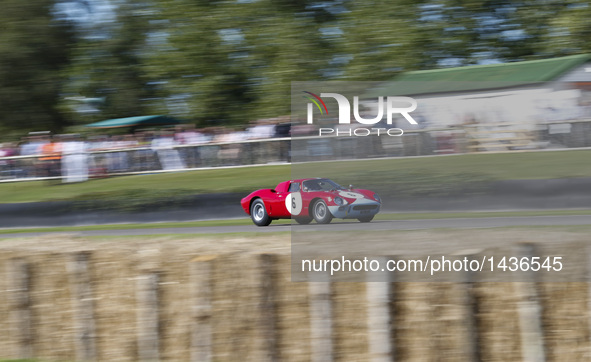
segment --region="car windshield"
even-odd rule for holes
[[[308,180],[303,182],[304,190],[311,191],[322,191],[341,190],[346,189],[331,180],[327,179],[314,179],[312,180]]]

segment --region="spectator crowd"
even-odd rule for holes
[[[253,121],[249,126],[238,130],[221,127],[214,127],[199,129],[190,124],[177,125],[173,128],[138,131],[134,133],[118,135],[90,135],[86,137],[76,134],[51,135],[47,132],[33,132],[22,138],[20,142],[7,142],[0,145],[0,178],[60,178],[65,182],[82,182],[91,177],[104,177],[110,174],[133,171],[158,170],[173,170],[199,166],[205,154],[197,146],[210,144],[219,146],[208,152],[216,152],[216,157],[226,158],[239,156],[240,151],[239,142],[290,136],[290,124],[288,118]]]

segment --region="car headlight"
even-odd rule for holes
[[[378,194],[374,194],[373,196],[375,200],[379,202],[380,204],[381,202],[381,200]]]
[[[337,196],[337,197],[334,198],[335,205],[336,204],[340,206],[345,205],[347,204],[347,200],[346,202],[343,198]]]

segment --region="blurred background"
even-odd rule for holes
[[[211,1],[35,0],[27,3],[6,0],[2,14],[0,86],[0,156],[11,157],[0,161],[0,179],[13,179],[59,177],[68,173],[58,162],[41,166],[35,154],[93,152],[91,157],[77,162],[88,167],[80,173],[92,176],[137,172],[292,161],[288,142],[238,144],[250,140],[314,135],[314,130],[290,120],[290,87],[292,82],[364,81],[381,82],[394,80],[439,82],[439,91],[449,91],[449,83],[468,80],[461,69],[454,78],[412,72],[496,64],[562,58],[539,72],[529,66],[530,84],[534,80],[557,81],[555,67],[574,72],[589,62],[586,35],[591,29],[587,20],[591,10],[586,2],[542,1],[522,2],[500,1],[281,1],[259,0]],[[382,137],[365,142],[350,139],[305,141],[306,154],[297,154],[300,160],[380,157],[591,146],[589,124],[577,121],[589,118],[589,83],[580,83],[590,76],[584,74],[575,86],[565,86],[563,90],[576,88],[576,92],[553,93],[537,98],[537,120],[505,112],[507,107],[531,101],[532,96],[513,97],[509,105],[495,99],[498,95],[483,95],[483,101],[453,102],[454,113],[450,111],[450,98],[422,98],[416,116],[421,125],[402,138]],[[490,80],[505,80],[506,85],[487,88],[505,88],[521,72],[517,68],[504,78],[502,69],[481,72],[479,77],[495,74]],[[156,122],[127,118],[163,114],[167,122]],[[68,134],[54,139],[57,149],[42,149],[52,134]],[[208,143],[227,143],[218,147],[196,147]],[[117,121],[106,126],[99,122],[107,120]],[[350,149],[360,150],[351,156]],[[175,151],[161,149],[177,147]]]
[[[586,1],[531,0],[513,1],[428,0],[424,1],[188,0],[3,0],[0,15],[0,178],[11,183],[0,185],[2,227],[16,227],[8,216],[19,213],[31,215],[45,203],[42,218],[55,227],[56,214],[75,224],[102,223],[95,212],[104,208],[138,212],[195,203],[187,196],[212,194],[211,204],[220,204],[219,193],[233,192],[237,200],[223,201],[228,210],[239,210],[238,199],[255,189],[274,186],[292,175],[289,165],[105,178],[106,176],[208,167],[291,162],[290,135],[311,136],[313,132],[290,125],[292,81],[388,81],[408,72],[550,59],[590,54],[591,8]],[[543,242],[555,249],[542,249],[543,255],[578,254],[576,283],[540,283],[535,274],[527,283],[480,283],[461,273],[457,283],[292,283],[290,278],[291,236],[284,227],[275,233],[240,232],[223,236],[201,235],[153,235],[146,225],[134,225],[145,232],[137,238],[58,235],[3,240],[0,249],[0,329],[7,332],[0,340],[0,358],[45,358],[49,360],[98,360],[341,361],[589,360],[589,296],[588,271],[588,225],[557,230],[541,229],[477,231],[482,244],[508,246],[499,252],[510,256],[515,242]],[[565,94],[558,103],[580,110],[573,121],[570,112],[559,112],[541,132],[537,127],[489,128],[464,117],[442,124],[421,125],[403,137],[329,140],[307,139],[298,156],[300,161],[384,158],[365,165],[374,173],[363,172],[353,164],[316,164],[304,170],[400,196],[450,197],[487,195],[499,199],[496,189],[508,198],[529,188],[544,209],[588,208],[590,170],[584,167],[591,151],[521,153],[419,158],[396,157],[591,146],[591,127],[577,121],[588,118],[589,104],[576,104]],[[409,231],[392,236],[388,256],[405,250],[400,245],[412,245],[417,256],[449,244],[449,254],[473,247],[474,229],[449,232],[439,229],[417,233]],[[577,193],[564,196],[581,203],[562,203],[548,199],[548,188],[534,188],[531,179],[550,180],[578,177],[580,187],[560,183],[557,188]],[[426,97],[429,112],[422,117],[433,120],[447,102]],[[492,100],[464,104],[465,113],[498,107]],[[60,178],[73,184],[52,188],[53,183],[11,181]],[[211,227],[252,226],[242,213],[243,220],[226,220]],[[579,58],[569,71],[588,63],[590,58]],[[66,201],[59,210],[52,201]],[[126,221],[117,212],[115,222]]]
[[[0,71],[0,125],[3,137],[20,136],[26,131],[72,132],[78,126],[105,119],[152,114],[167,114],[202,126],[246,126],[249,121],[286,115],[290,112],[288,98],[291,81],[354,80],[375,81],[388,80],[405,71],[541,59],[588,52],[590,46],[586,39],[591,27],[588,21],[591,9],[585,1],[562,1],[311,1],[257,0],[215,1],[32,0],[28,1],[7,0],[3,2]]]

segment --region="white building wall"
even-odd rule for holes
[[[582,100],[591,99],[591,93],[572,88],[568,83],[577,82],[591,82],[591,62],[580,66],[562,76],[555,81],[534,85],[511,88],[448,94],[427,95],[413,96],[417,101],[418,107],[412,114],[413,118],[422,124],[418,126],[411,126],[403,117],[398,117],[395,126],[406,129],[419,128],[445,128],[473,123],[484,124],[516,124],[521,128],[534,129],[536,125],[541,123],[565,121],[589,117],[591,112]],[[376,115],[377,101],[369,100],[363,104],[367,107],[367,115]]]

